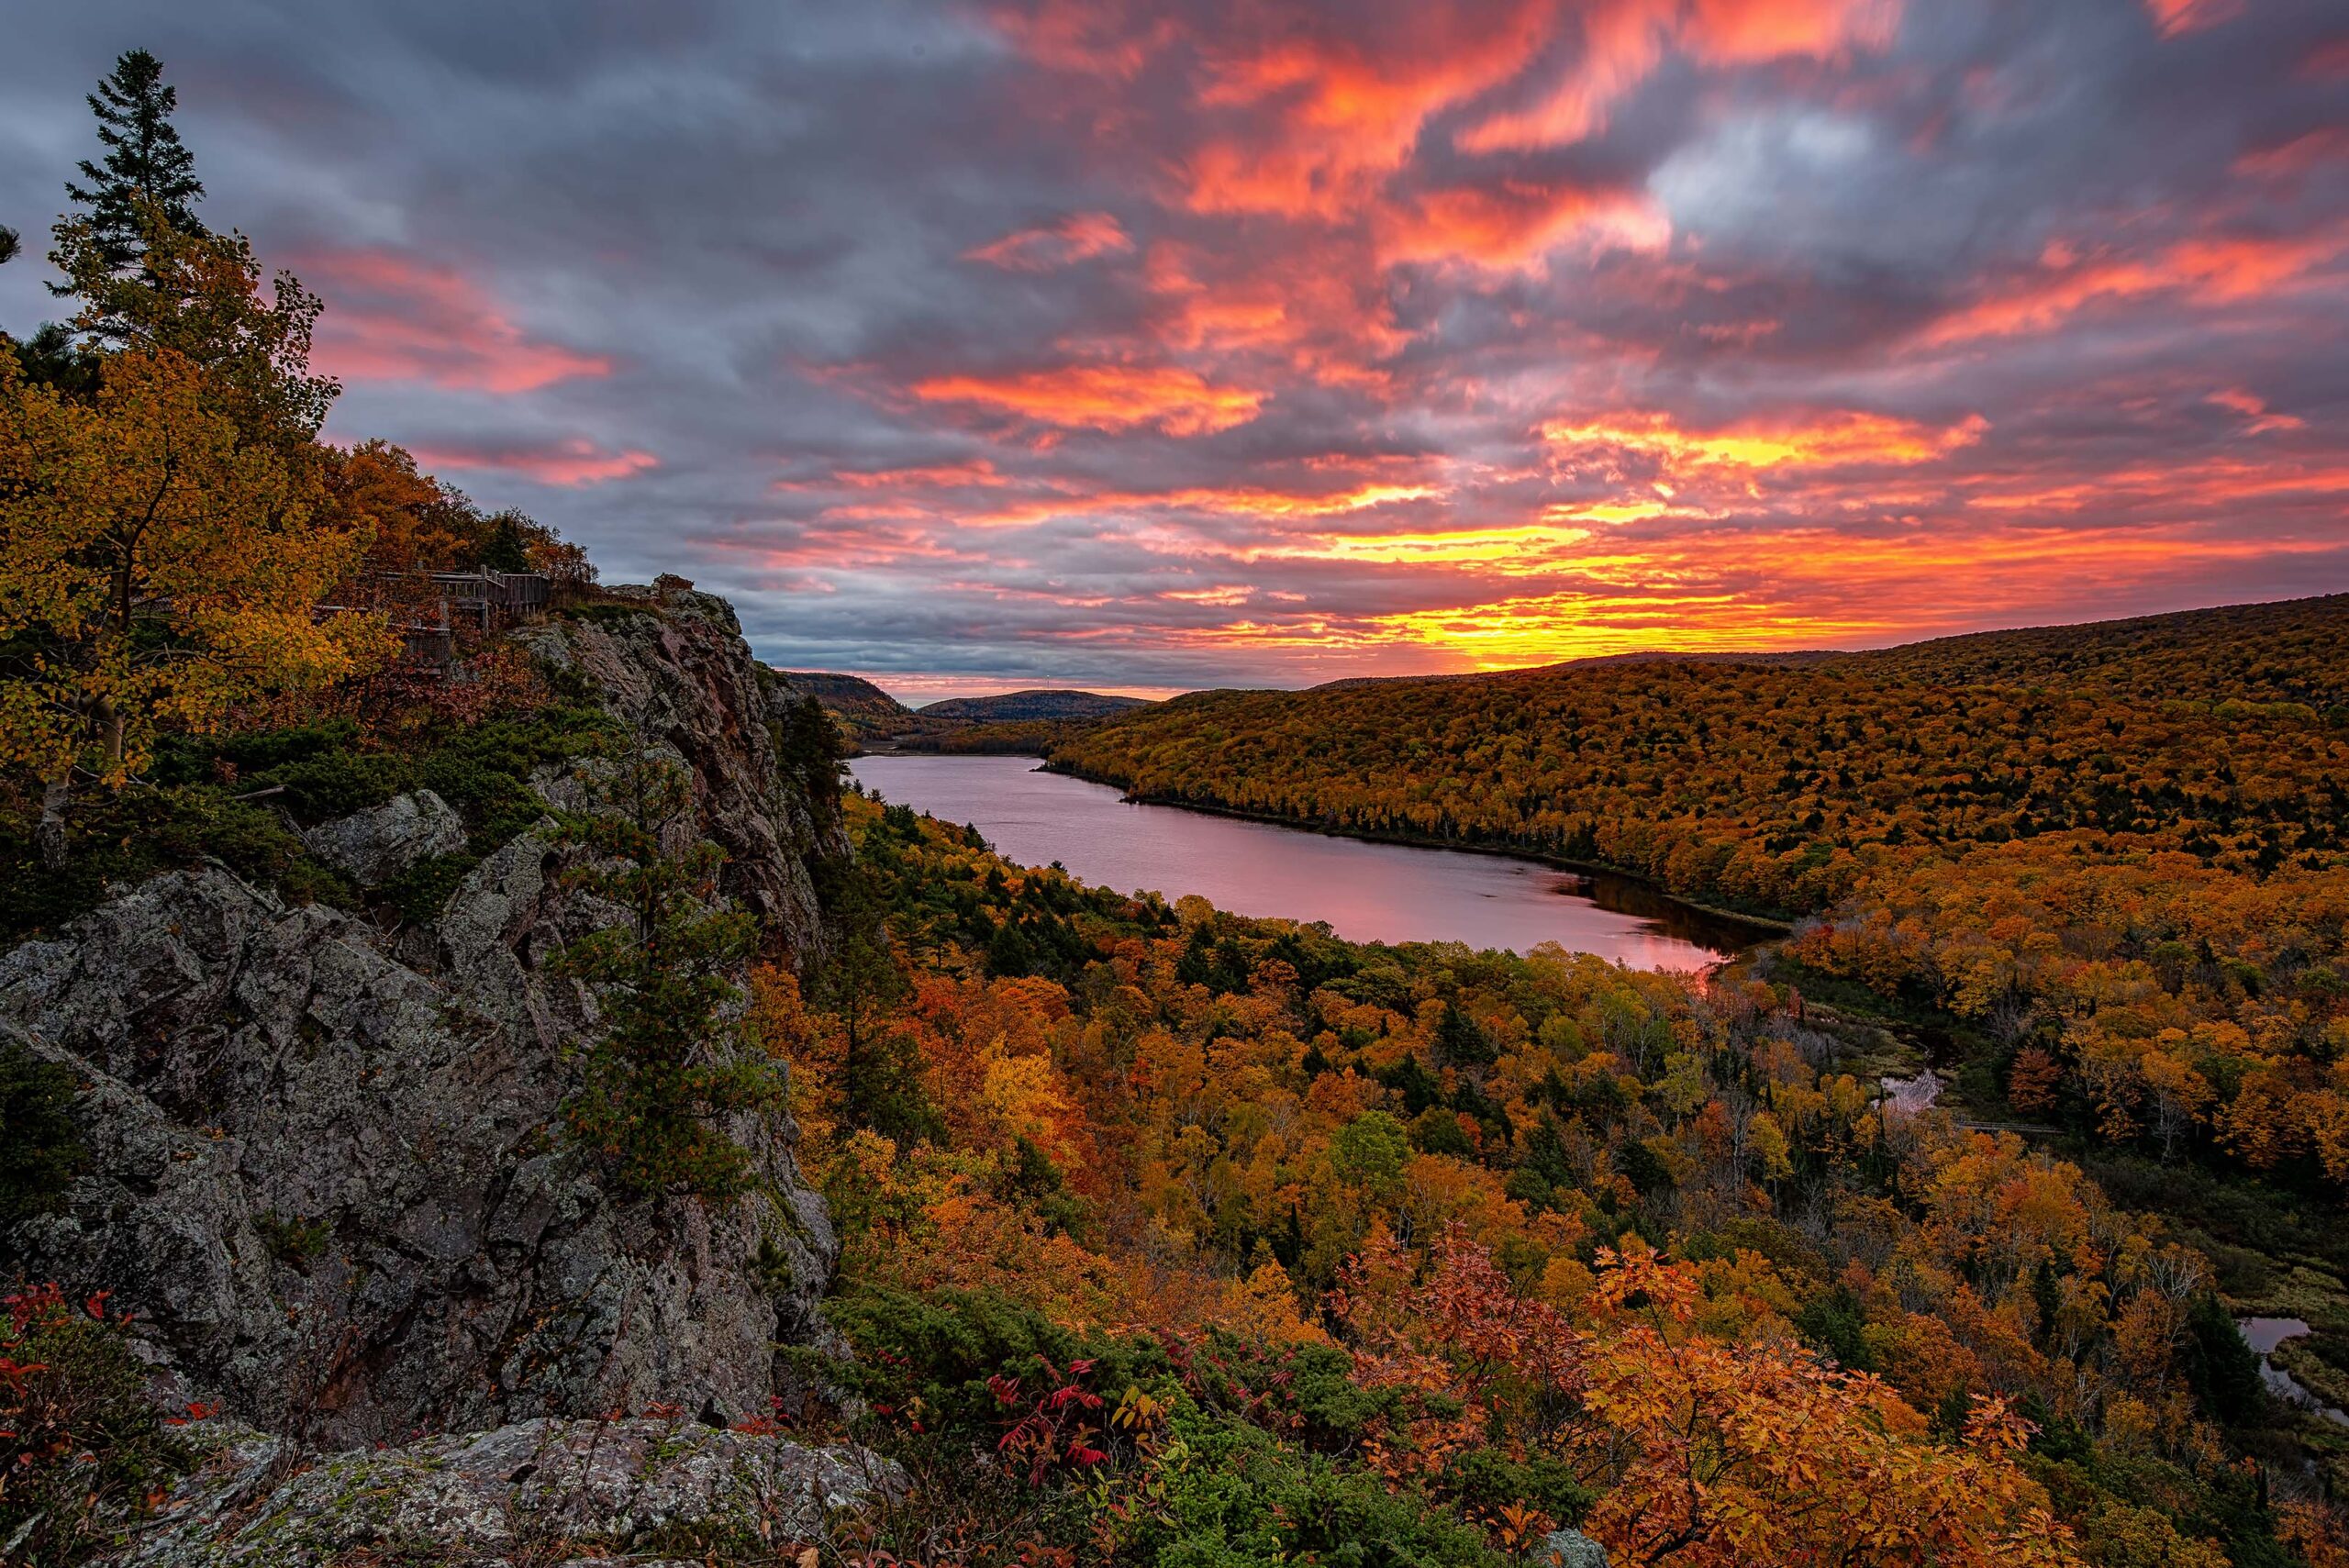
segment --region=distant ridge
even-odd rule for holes
[[[1026,689],[998,695],[950,699],[930,703],[916,710],[923,719],[949,719],[985,724],[1041,720],[1063,721],[1098,718],[1151,705],[1144,699],[1064,689]]]
[[[776,671],[785,683],[814,698],[834,719],[852,755],[885,751],[1040,754],[1064,727],[1083,726],[1151,706],[1146,700],[1068,689],[1029,689],[979,697],[947,699],[913,710],[863,677],[833,672]]]
[[[835,713],[859,715],[875,718],[909,716],[912,710],[867,680],[849,674],[826,672],[778,671],[779,674],[793,687],[815,698],[822,706]]]
[[[1322,695],[1368,687],[1522,680],[1598,667],[1643,663],[1834,668],[1939,684],[2103,684],[2121,675],[2146,691],[2167,685],[2174,691],[2229,683],[2243,699],[2336,704],[2347,696],[2335,683],[2304,673],[2330,666],[2319,654],[2339,639],[2349,617],[2349,593],[2168,612],[2100,621],[1983,630],[1865,650],[1639,651],[1597,655],[1507,670],[1342,678],[1302,690]]]
[[[1547,664],[1493,671],[1345,677],[1302,689],[1312,692],[1331,692],[1386,684],[1498,680],[1588,666],[1643,663],[1691,663],[1787,666],[1819,663],[1851,656],[1835,650],[1803,650],[1796,651],[1641,651],[1593,655]]]

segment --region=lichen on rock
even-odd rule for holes
[[[314,854],[347,873],[360,887],[375,887],[389,882],[422,860],[463,850],[466,842],[465,826],[457,812],[431,789],[422,789],[395,797],[384,805],[305,829],[301,835],[305,846]]]
[[[767,1551],[821,1532],[830,1516],[901,1487],[898,1468],[859,1449],[813,1446],[775,1435],[642,1418],[527,1421],[481,1432],[438,1436],[403,1446],[299,1459],[280,1440],[246,1430],[227,1434],[210,1460],[179,1487],[114,1562],[120,1568],[268,1568],[338,1561],[353,1554],[404,1563],[551,1562],[561,1552],[591,1563],[645,1550],[705,1561],[707,1551],[743,1547]]]

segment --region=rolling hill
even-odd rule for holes
[[[925,719],[950,719],[983,724],[1031,721],[1062,721],[1100,718],[1151,706],[1145,699],[1063,689],[1028,689],[997,695],[941,700],[915,710]]]

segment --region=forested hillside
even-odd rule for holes
[[[788,672],[782,678],[815,698],[835,718],[853,754],[870,749],[914,751],[1037,755],[1060,738],[1063,730],[1148,705],[1141,699],[1059,689],[1031,689],[988,696],[946,699],[911,710],[862,677],[826,673]]]
[[[778,674],[792,686],[812,697],[844,722],[854,717],[886,719],[908,716],[912,711],[873,683],[857,676],[824,672],[778,671]]]
[[[2337,728],[2349,721],[2349,655],[2342,646],[2349,594],[2307,599],[2227,606],[2084,625],[2036,628],[1934,639],[1876,651],[1840,656],[1835,662],[1855,669],[1943,684],[2003,684],[2099,689],[2139,700],[2307,704]]]
[[[1072,690],[1028,689],[997,695],[941,700],[918,709],[924,717],[988,723],[1042,720],[1047,721],[1097,718],[1148,706],[1144,699]]]
[[[830,716],[853,753],[871,744],[883,742],[919,725],[913,711],[867,680],[852,675],[822,672],[777,672],[791,687],[813,698]]]
[[[929,1561],[989,1539],[1086,1540],[1107,1553],[1159,1561],[1343,1561],[1350,1538],[1376,1538],[1392,1562],[1501,1562],[1556,1525],[1575,1524],[1626,1562],[2243,1563],[2312,1562],[2335,1521],[2305,1501],[2277,1509],[2232,1455],[2249,1449],[2290,1463],[2310,1429],[2266,1400],[2205,1260],[2021,1139],[1887,1111],[1868,1074],[1865,1037],[1747,973],[1705,980],[1633,972],[1549,949],[1520,959],[1448,945],[1359,947],[1308,928],[1127,898],[996,860],[968,831],[852,798],[859,862],[840,963],[809,991],[778,973],[761,990],[761,1029],[791,1054],[806,1153],[832,1198],[846,1248],[836,1319],[861,1351],[857,1384],[915,1471],[918,1504],[891,1519],[891,1549]],[[961,1458],[996,1436],[1030,1473],[1030,1492],[974,1476]]]
[[[1501,845],[1632,871],[1686,897],[1804,919],[1784,957],[1964,1025],[1976,1052],[1971,1084],[1988,1107],[2064,1118],[2121,1144],[2294,1176],[2334,1195],[2349,1184],[2349,1086],[2337,1078],[2349,1018],[2349,598],[2332,597],[2047,631],[1997,634],[1792,665],[1662,661],[1583,664],[1507,675],[1307,692],[1197,694],[1063,740],[1055,763],[1152,798],[1246,810],[1340,830]]]

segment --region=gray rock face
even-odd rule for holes
[[[1545,1539],[1542,1550],[1535,1554],[1534,1562],[1543,1565],[1555,1564],[1559,1568],[1609,1568],[1609,1556],[1601,1545],[1578,1530],[1568,1529],[1551,1532]]]
[[[838,784],[829,758],[812,759],[801,740],[813,728],[829,726],[817,704],[753,661],[730,606],[674,578],[663,578],[656,588],[612,590],[643,599],[646,612],[592,620],[554,621],[518,632],[517,639],[553,664],[583,673],[606,694],[607,706],[642,737],[674,752],[694,776],[705,832],[729,857],[722,881],[724,891],[804,951],[821,940],[814,873],[824,862],[845,862],[851,851],[838,811]]]
[[[592,996],[545,970],[552,951],[618,917],[560,877],[569,851],[539,830],[511,840],[475,867],[430,926],[387,936],[363,917],[285,904],[217,868],[165,874],[112,899],[61,935],[0,954],[0,1033],[75,1070],[86,1086],[73,1109],[91,1159],[59,1212],[26,1221],[0,1240],[15,1269],[80,1290],[107,1289],[139,1318],[144,1349],[178,1397],[222,1401],[232,1414],[309,1445],[343,1446],[665,1403],[726,1419],[763,1413],[778,1383],[775,1345],[822,1340],[816,1309],[837,1251],[825,1204],[800,1178],[787,1119],[740,1118],[727,1130],[752,1151],[757,1190],[728,1205],[618,1197],[566,1148],[558,1118],[596,1019]],[[730,823],[736,884],[790,940],[813,943],[817,914],[807,857],[840,834],[835,796],[800,799],[773,750],[771,707],[746,648],[707,610],[644,628],[544,628],[615,694],[616,712],[659,725],[649,740],[690,758],[712,822]]]
[[[440,795],[428,789],[399,796],[384,805],[304,830],[301,837],[310,851],[351,875],[362,887],[381,886],[427,857],[458,851],[465,846],[466,835],[462,817]]]
[[[775,1437],[658,1419],[529,1421],[471,1435],[437,1437],[404,1447],[332,1455],[296,1470],[279,1440],[248,1433],[234,1437],[179,1488],[114,1563],[125,1568],[273,1568],[340,1561],[463,1562],[480,1567],[551,1562],[559,1552],[584,1564],[648,1546],[670,1554],[700,1547],[751,1547],[770,1552],[819,1533],[828,1513],[899,1488],[897,1468],[860,1450],[818,1448]]]

